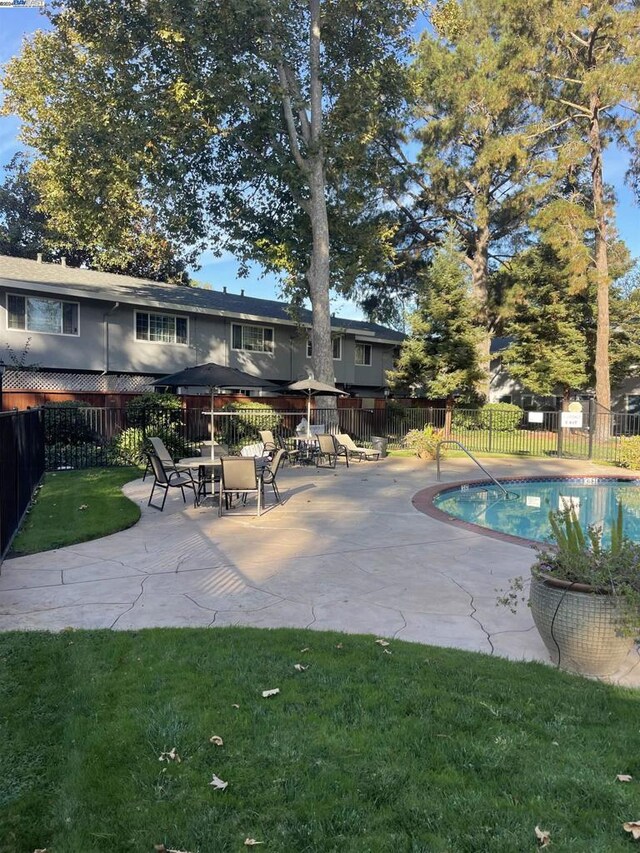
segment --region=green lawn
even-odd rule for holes
[[[122,632],[7,633],[0,636],[0,676],[3,764],[0,780],[0,853],[30,853],[38,848],[54,853],[153,853],[155,845],[192,853],[243,851],[245,837],[264,842],[264,851],[330,853],[466,853],[517,853],[536,850],[535,825],[551,832],[552,850],[610,853],[635,849],[621,823],[640,818],[640,694],[580,679],[538,664],[516,664],[475,654],[393,641],[386,651],[371,638],[295,630],[219,629]],[[175,748],[182,761],[159,761],[160,754]],[[229,784],[225,791],[209,786],[213,773]],[[632,773],[632,783],[616,782],[617,773]],[[280,695],[264,699],[261,691],[279,687]],[[224,739],[221,748],[208,742],[214,734]]]
[[[119,468],[103,468],[47,473],[33,505],[13,543],[11,554],[15,556],[35,553],[98,538],[131,526],[140,518],[140,508],[122,494],[121,487],[127,482],[141,476],[140,470],[134,467]]]

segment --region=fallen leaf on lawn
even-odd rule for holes
[[[47,853],[47,849],[45,848],[39,848],[35,850],[34,849],[34,853]]]
[[[375,639],[375,643],[383,647],[387,647],[391,644],[386,640],[382,638]]]
[[[274,696],[280,693],[280,692],[279,688],[273,688],[275,689],[270,689],[262,691],[262,697],[264,698],[268,698],[272,696]]]
[[[305,671],[310,667],[298,663],[294,665],[294,669],[300,672]]]
[[[342,649],[343,648],[343,644],[341,643],[339,643],[334,646],[338,649]]]
[[[210,737],[209,742],[216,745],[217,746],[223,746],[223,740],[220,736],[214,735]]]
[[[88,509],[88,505],[84,504],[81,504],[78,509],[81,511],[84,510]]]
[[[309,651],[310,650],[309,647],[306,647],[302,649],[301,648],[300,653],[304,653]]]
[[[232,707],[236,709],[239,709],[240,708],[239,704],[234,704],[236,703],[232,704]]]
[[[189,853],[189,851],[183,850],[179,850],[171,848],[167,848],[163,843],[158,845],[154,845],[154,848],[157,853]]]
[[[382,651],[386,654],[390,655],[393,653],[388,649],[386,648]]]
[[[245,840],[244,845],[247,846],[254,846],[262,844],[264,844],[264,842],[255,840],[255,839],[247,837]]]
[[[223,781],[213,773],[212,780],[209,785],[214,787],[214,789],[219,790],[225,790],[228,786],[228,782]]]
[[[626,831],[631,833],[634,840],[640,839],[640,821],[631,821],[623,824],[623,829]]]
[[[559,742],[555,741],[552,741],[552,745],[557,746],[559,746]]]
[[[633,777],[631,775],[627,774],[618,774],[616,777],[617,781],[624,782],[631,782]]]
[[[540,847],[544,848],[549,846],[551,842],[550,835],[549,831],[545,830],[541,830],[537,825],[534,831]]]
[[[166,752],[162,752],[158,759],[161,761],[175,761],[180,764],[181,759],[177,751],[175,746],[170,751]]]

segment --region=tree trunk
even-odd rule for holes
[[[599,111],[601,106],[598,94],[590,96],[591,117],[589,137],[595,229],[595,271],[597,302],[596,342],[595,359],[595,389],[597,405],[596,414],[595,437],[600,440],[608,440],[610,433],[610,419],[608,415],[611,404],[610,371],[609,366],[609,340],[610,332],[609,309],[609,298],[610,282],[608,266],[607,224],[603,182],[602,145],[599,123]]]
[[[490,383],[490,359],[491,337],[492,331],[489,319],[488,302],[488,255],[490,235],[488,226],[484,225],[477,229],[472,253],[467,262],[471,270],[473,296],[478,305],[479,314],[485,326],[486,333],[478,346],[478,362],[480,369],[484,371],[486,377],[479,381],[476,386],[477,392],[489,401]]]

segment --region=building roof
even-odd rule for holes
[[[126,302],[135,304],[248,319],[271,320],[294,325],[287,302],[263,299],[217,290],[171,285],[128,276],[0,255],[0,284],[58,294],[81,296],[102,300]],[[332,329],[393,343],[400,343],[406,337],[402,333],[375,323],[332,317]],[[311,325],[312,312],[302,308],[298,314],[302,325]]]

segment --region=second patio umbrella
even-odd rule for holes
[[[243,388],[251,388],[276,389],[274,384],[266,380],[237,369],[211,362],[187,368],[154,381],[152,385],[166,387],[193,386],[204,386],[210,388],[211,402],[211,459],[215,458],[214,443],[214,404],[216,389]]]
[[[301,392],[307,394],[307,437],[310,437],[311,401],[311,396],[349,396],[348,392],[337,388],[335,386],[324,383],[310,376],[304,379],[299,380],[286,386],[286,390]]]

